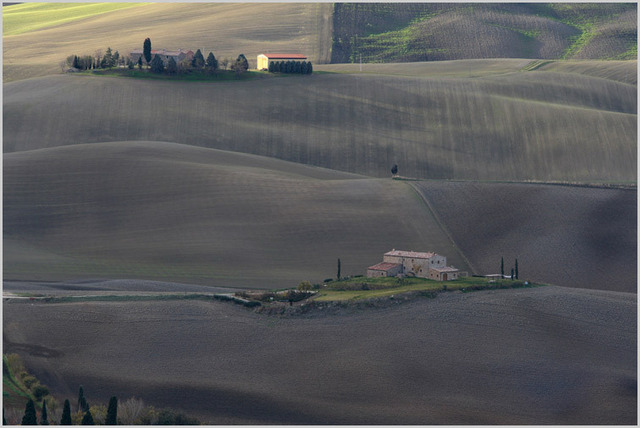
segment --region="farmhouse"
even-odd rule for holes
[[[371,266],[367,269],[367,277],[380,277],[389,276],[406,275],[432,279],[440,281],[445,281],[457,279],[460,274],[459,270],[451,266],[446,266],[446,257],[437,254],[432,252],[420,252],[397,250],[394,249],[384,254],[382,263]]]
[[[185,59],[191,60],[194,56],[194,52],[190,50],[186,50],[180,49],[174,51],[170,51],[165,49],[158,50],[151,50],[151,54],[152,58],[157,55],[162,59],[165,65],[168,63],[169,58],[173,58],[176,63],[179,63]],[[130,56],[133,62],[137,62],[139,58],[143,56],[143,49],[137,49],[130,52]]]
[[[257,56],[257,70],[268,70],[270,62],[277,61],[306,61],[307,57],[303,55],[297,54],[267,53],[269,54],[261,54]]]

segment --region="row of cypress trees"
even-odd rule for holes
[[[77,409],[77,411],[85,412],[80,425],[96,425],[88,404],[84,396],[83,387],[80,385]],[[33,400],[29,399],[27,403],[21,425],[38,425],[36,409]],[[110,398],[104,425],[117,425],[117,410],[118,404],[117,397],[114,396]],[[63,410],[60,422],[60,425],[72,425],[71,407],[68,398],[64,403]],[[50,425],[45,399],[43,403],[40,420],[40,425]],[[6,425],[6,421],[3,416],[3,425]]]
[[[275,72],[283,73],[306,74],[311,74],[313,71],[313,67],[311,62],[303,61],[273,61],[269,63],[268,71],[272,73],[277,73]]]

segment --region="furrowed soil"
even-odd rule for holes
[[[3,34],[3,78],[5,82],[61,73],[61,65],[69,55],[95,55],[98,50],[102,56],[108,47],[126,57],[133,49],[141,49],[145,38],[151,38],[153,49],[201,49],[205,57],[211,52],[219,59],[236,59],[241,52],[249,60],[251,67],[255,68],[257,55],[265,52],[304,53],[314,64],[328,62],[331,43],[331,24],[332,5],[328,3],[255,3],[251,4],[215,3],[149,3],[132,6],[122,10],[100,11],[99,5],[87,6],[87,16],[65,22],[49,22],[48,18],[55,10],[36,16],[29,16],[25,23],[20,23],[21,15],[29,15],[25,5],[3,7],[3,20],[17,20],[18,34]],[[36,28],[23,28],[29,25],[43,25]],[[73,16],[73,12],[65,12],[64,17]]]
[[[505,274],[509,275],[518,258],[519,278],[534,278],[541,282],[581,288],[606,289],[633,293],[637,291],[637,190],[530,184],[503,183],[439,182],[423,181],[412,183],[429,202],[461,252],[466,255],[470,264],[479,272],[500,273],[500,258],[504,257]]]
[[[4,157],[4,271],[5,279],[50,280],[100,278],[134,278],[164,280],[227,287],[275,288],[294,287],[304,279],[318,282],[336,275],[337,258],[342,258],[342,275],[363,273],[366,267],[376,263],[391,246],[420,249],[425,241],[449,258],[449,262],[467,270],[464,260],[410,187],[401,182],[376,179],[256,156],[161,142],[129,142],[77,145],[9,154]]]
[[[254,154],[375,177],[388,177],[391,165],[399,164],[401,175],[419,178],[478,180],[520,180],[636,183],[637,177],[637,85],[566,69],[520,72],[527,62],[511,60],[450,61],[449,67],[434,63],[414,65],[394,64],[374,65],[372,71],[268,78],[237,82],[181,82],[94,76],[56,76],[9,83],[4,86],[4,153],[8,153],[73,144],[135,140],[162,141]],[[636,62],[630,61],[625,76],[636,76]],[[610,66],[619,73],[620,64],[613,62]]]
[[[134,278],[173,281],[222,287],[276,288],[296,286],[302,279],[317,283],[336,274],[337,259],[341,258],[343,275],[365,274],[366,267],[379,262],[383,253],[393,248],[428,249],[446,255],[449,263],[470,273],[499,273],[500,258],[504,256],[507,275],[518,257],[520,278],[566,286],[636,292],[636,192],[632,190],[507,183],[410,182],[372,178],[251,155],[159,142],[119,142],[79,145],[6,154],[4,158],[4,279],[53,281],[98,278]]]
[[[636,294],[583,290],[550,286],[530,289],[439,294],[435,299],[420,299],[394,307],[365,310],[348,310],[326,317],[320,310],[297,318],[280,318],[257,314],[245,308],[214,301],[164,302],[92,302],[59,304],[4,302],[4,352],[19,352],[29,369],[61,399],[74,397],[81,383],[89,403],[106,402],[112,394],[122,399],[135,396],[157,407],[173,407],[211,424],[573,424],[637,424],[636,352]]]

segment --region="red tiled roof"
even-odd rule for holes
[[[401,266],[400,264],[386,262],[382,262],[367,268],[370,270],[374,270],[387,271],[393,268]]]
[[[413,258],[427,259],[432,257],[436,255],[435,253],[431,252],[419,252],[409,251],[395,250],[390,251],[384,254],[386,256],[395,256]]]
[[[270,59],[307,59],[307,57],[301,54],[271,53],[267,53],[269,54],[262,54],[265,56]]]

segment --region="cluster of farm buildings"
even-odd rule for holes
[[[383,261],[367,268],[367,277],[413,276],[441,281],[447,281],[454,280],[467,274],[451,266],[446,266],[446,257],[432,252],[420,252],[397,250],[393,249],[383,255]]]
[[[266,54],[261,54],[257,56],[257,70],[268,70],[270,62],[281,61],[306,61],[307,57],[301,54],[273,53],[268,53]],[[161,49],[157,50],[151,50],[151,55],[153,56],[158,55],[166,65],[171,57],[177,64],[185,60],[191,60],[195,53],[191,50],[182,50],[184,49],[172,50]],[[136,49],[130,52],[130,56],[133,62],[137,62],[143,55],[143,49]]]

